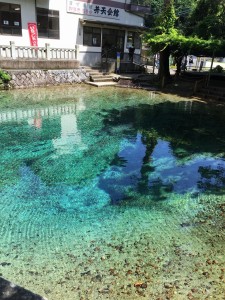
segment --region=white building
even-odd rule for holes
[[[79,1],[71,0],[4,0],[3,2],[0,0],[0,45],[8,45],[12,42],[19,46],[32,46],[44,47],[47,43],[52,47],[74,49],[77,45],[79,49],[77,58],[82,65],[95,65],[101,62],[102,57],[106,56],[115,60],[117,51],[121,53],[121,59],[127,59],[128,55],[128,48],[133,44],[135,48],[135,54],[140,54],[141,44],[140,39],[140,35],[144,28],[144,20],[142,16],[149,8],[143,6],[133,5],[130,0],[118,0],[114,1],[100,0],[83,0]],[[37,40],[34,31],[37,27]]]

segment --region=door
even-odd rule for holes
[[[124,47],[125,31],[121,30],[111,29],[106,29],[106,28],[102,30],[102,57],[106,59],[107,61],[107,58],[111,58],[116,59],[117,53],[118,52],[122,53],[121,54],[121,58],[123,58],[124,51]]]

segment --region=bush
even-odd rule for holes
[[[223,67],[219,65],[216,66],[216,67],[212,69],[212,72],[219,73],[223,73]]]
[[[3,83],[7,83],[11,80],[11,76],[7,73],[4,71],[0,69],[0,79]]]

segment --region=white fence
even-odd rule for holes
[[[49,47],[51,46],[49,44],[45,44],[45,47],[25,46],[16,46],[14,42],[10,42],[10,45],[0,45],[0,59],[44,59],[49,60],[53,59],[72,60],[76,60],[78,56],[79,47],[76,44],[74,49]]]

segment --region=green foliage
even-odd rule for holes
[[[212,38],[221,39],[225,39],[225,0],[199,0],[195,9],[190,17],[190,25],[187,29],[187,34],[195,34],[200,37],[204,39]]]
[[[165,47],[169,47],[171,53],[178,51],[184,53],[188,53],[188,52],[193,54],[198,55],[212,56],[213,51],[216,56],[223,56],[225,47],[225,40],[220,40],[212,39],[206,40],[196,37],[186,37],[175,29],[171,29],[169,33],[165,33],[158,35],[154,35],[151,33],[146,34],[144,38],[145,42],[149,45],[153,53],[161,52]]]
[[[173,2],[174,10],[177,17],[176,20],[175,26],[178,28],[182,29],[186,22],[187,18],[196,6],[196,0],[174,0]],[[165,4],[164,0],[143,0],[143,5],[146,5],[151,6],[151,14],[145,18],[145,25],[150,28],[158,26],[156,24],[158,17],[162,12],[164,8],[164,4]]]
[[[0,69],[0,79],[3,83],[7,83],[11,80],[11,76],[6,72]]]
[[[176,54],[183,55],[190,53],[198,55],[212,56],[212,54],[219,56],[224,56],[225,43],[225,39],[220,39],[212,36],[217,36],[212,32],[216,31],[214,24],[218,24],[220,18],[216,19],[215,16],[224,15],[224,21],[225,19],[225,1],[219,0],[215,0],[213,4],[211,0],[199,0],[195,9],[192,15],[198,22],[198,27],[196,27],[196,33],[202,30],[208,38],[204,38],[202,34],[198,34],[186,35],[182,34],[181,29],[176,27],[176,23],[177,17],[176,18],[173,2],[175,1],[171,0],[166,3],[161,14],[157,19],[156,26],[149,30],[149,31],[144,37],[144,42],[150,46],[152,53],[157,53],[168,47],[171,54]],[[176,5],[180,2],[180,8],[182,1],[181,1],[176,1]],[[194,7],[193,0],[192,3],[192,8]],[[206,24],[208,21],[208,26],[206,29]],[[211,34],[206,32],[211,30]]]
[[[143,37],[144,42],[149,45],[151,54],[160,53],[160,61],[159,78],[168,77],[169,71],[169,56],[171,53],[177,66],[177,74],[180,74],[182,58],[189,53],[197,55],[225,57],[225,1],[223,0],[185,0],[152,0],[152,7],[155,7],[159,15],[156,14],[151,25],[152,27]],[[223,72],[219,69],[216,69],[215,72]]]
[[[173,29],[177,18],[175,12],[173,2],[173,0],[170,0],[169,3],[164,6],[162,12],[156,20],[157,28],[158,32],[162,33],[169,33],[171,29]]]
[[[212,72],[215,73],[223,73],[224,71],[222,66],[218,65],[216,67],[212,69]]]
[[[151,49],[153,53],[155,53],[161,51],[169,45],[171,40],[173,36],[177,34],[177,32],[174,28],[175,23],[177,18],[176,17],[174,8],[173,4],[173,0],[172,0],[163,7],[161,14],[157,17],[155,22],[156,26],[150,30],[149,31],[148,33],[143,36],[144,42],[150,45],[151,45]]]

